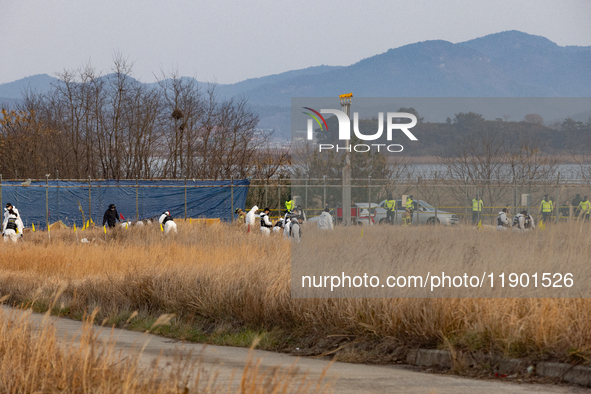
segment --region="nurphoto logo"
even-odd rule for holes
[[[331,114],[336,116],[338,123],[338,139],[342,141],[347,141],[346,146],[322,143],[317,145],[320,152],[328,150],[344,151],[364,153],[374,149],[379,152],[383,149],[389,152],[394,153],[402,152],[403,146],[399,144],[387,144],[379,143],[351,145],[347,142],[351,140],[351,126],[350,117],[344,112],[340,110],[330,109],[321,109],[319,112],[309,107],[303,107],[307,112],[302,112],[312,118],[307,120],[307,140],[314,141],[314,121],[317,123],[321,131],[328,130],[328,126],[326,121],[322,114]],[[412,141],[417,141],[417,137],[409,130],[418,124],[416,116],[410,113],[398,112],[387,112],[386,117],[386,137],[387,141],[392,141],[395,130],[400,130]],[[359,125],[359,116],[358,112],[354,112],[353,117],[353,132],[358,139],[364,141],[376,141],[382,137],[384,130],[384,112],[378,112],[378,129],[376,133],[368,135],[360,132]],[[411,121],[407,123],[401,123],[407,119]]]

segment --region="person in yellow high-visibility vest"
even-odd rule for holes
[[[390,196],[391,199],[385,201],[385,205],[387,216],[387,220],[390,224],[394,224],[394,214],[396,207],[396,200],[395,200],[393,195]]]
[[[483,205],[483,201],[480,198],[478,194],[477,193],[475,197],[472,201],[472,221],[474,225],[478,224],[480,217]]]
[[[583,217],[583,220],[588,220],[590,216],[591,206],[591,202],[589,202],[588,197],[584,196],[583,200],[579,204],[579,208],[580,212],[579,214],[579,218]]]
[[[405,208],[410,214],[410,222],[412,223],[413,216],[414,210],[414,204],[413,195],[409,195],[406,200]]]
[[[542,215],[542,219],[545,224],[549,222],[551,218],[551,216],[553,209],[553,203],[548,197],[548,195],[545,195],[543,200],[541,201],[540,208],[540,212]]]
[[[285,202],[285,205],[287,212],[291,212],[295,207],[295,203],[291,195],[289,195],[289,199]]]

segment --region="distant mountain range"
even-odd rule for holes
[[[278,129],[282,137],[289,138],[291,97],[329,97],[352,91],[358,97],[591,97],[591,47],[559,46],[546,38],[515,31],[507,31],[455,44],[441,40],[425,41],[400,47],[362,60],[349,66],[318,66],[247,80],[233,84],[218,85],[219,94],[229,96],[244,95],[261,118],[260,127]],[[24,90],[31,89],[41,92],[47,91],[56,78],[43,74],[0,85],[0,103],[13,103],[20,98]]]

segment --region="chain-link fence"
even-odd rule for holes
[[[127,221],[156,217],[164,210],[170,210],[176,218],[219,218],[233,221],[235,208],[249,209],[256,204],[259,208],[270,207],[272,218],[278,218],[285,210],[285,203],[290,197],[305,211],[308,219],[318,215],[328,206],[338,223],[342,216],[342,182],[340,178],[281,179],[219,180],[94,180],[51,180],[47,179],[25,180],[4,180],[0,179],[0,207],[9,202],[21,210],[26,225],[60,221],[68,225],[89,220],[99,223],[106,208],[110,203],[115,203]],[[560,180],[531,182],[442,179],[427,179],[421,178],[393,180],[367,178],[351,180],[352,217],[354,222],[378,224],[388,220],[384,200],[397,199],[394,222],[401,223],[405,197],[412,195],[414,202],[413,223],[446,224],[469,223],[495,224],[500,209],[508,208],[512,215],[526,209],[539,221],[542,217],[540,204],[546,194],[552,202],[552,211],[545,215],[546,222],[573,219],[581,215],[580,203],[591,194],[591,184],[582,180]],[[478,208],[477,194],[483,205]]]
[[[496,219],[500,211],[506,207],[512,215],[526,210],[535,217],[542,219],[541,200],[552,201],[552,210],[544,213],[544,221],[551,222],[576,218],[581,214],[580,204],[587,196],[591,196],[591,186],[584,180],[557,180],[543,182],[489,181],[484,180],[422,179],[391,180],[366,178],[351,180],[352,212],[353,221],[379,224],[387,220],[384,200],[391,199],[397,200],[395,215],[400,216],[404,210],[406,197],[413,195],[413,223],[445,224],[468,223],[496,224]],[[301,205],[309,217],[317,215],[327,206],[336,217],[338,222],[341,216],[343,186],[340,179],[291,179],[291,189],[297,205]],[[395,222],[399,222],[401,218],[395,217]]]

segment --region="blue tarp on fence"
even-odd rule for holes
[[[164,210],[169,210],[174,218],[185,218],[185,191],[187,218],[219,218],[225,221],[231,220],[232,214],[232,193],[234,201],[233,205],[234,209],[239,207],[244,209],[250,180],[233,180],[233,188],[231,181],[199,181],[187,180],[186,189],[184,180],[178,181],[129,181],[106,180],[89,182],[49,181],[47,188],[45,182],[33,182],[28,186],[21,186],[20,182],[2,182],[2,208],[9,202],[19,209],[26,226],[35,225],[46,226],[46,199],[49,207],[50,224],[60,219],[68,225],[76,223],[79,227],[82,223],[82,214],[79,209],[80,202],[86,221],[89,216],[89,188],[90,190],[90,207],[92,220],[98,225],[102,224],[103,215],[109,204],[114,203],[126,220],[135,220],[137,214],[140,219],[157,218]]]

